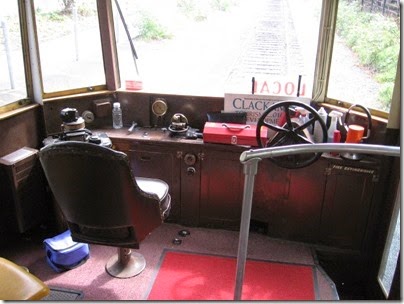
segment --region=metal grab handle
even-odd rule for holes
[[[266,158],[299,154],[303,153],[330,152],[347,152],[371,154],[386,156],[400,157],[402,149],[398,146],[390,146],[366,144],[327,143],[319,143],[315,144],[304,144],[284,146],[271,147],[245,151],[240,154],[240,161],[243,165],[243,171],[245,175],[242,207],[237,258],[236,273],[234,295],[234,300],[239,301],[241,300],[247,254],[249,234],[249,227],[251,216],[253,194],[255,179],[258,169],[258,162]]]
[[[348,133],[349,126],[347,124],[349,117],[350,112],[353,108],[358,107],[362,109],[365,113],[367,117],[368,122],[367,125],[367,131],[366,136],[364,136],[363,135],[362,140],[368,139],[370,137],[372,126],[372,118],[369,110],[365,107],[359,104],[353,104],[348,110],[345,116],[344,123],[344,127]]]
[[[227,123],[222,123],[222,127],[223,126],[230,130],[240,131],[251,128],[251,126],[250,125],[246,125],[241,127],[235,127],[237,126],[231,127],[226,124]]]

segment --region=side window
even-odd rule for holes
[[[22,47],[21,32],[18,5],[18,1],[1,1],[0,4],[0,107],[7,105],[26,98],[27,97],[26,82]]]
[[[400,191],[397,191],[396,202],[392,217],[386,242],[383,255],[381,264],[378,275],[378,281],[381,287],[383,292],[388,299],[390,292],[400,253],[401,242],[400,233],[401,229],[400,220]]]
[[[55,92],[66,91],[80,88],[84,91],[93,91],[95,86],[105,85],[105,76],[101,44],[96,0],[75,0],[53,1],[35,0],[34,3],[39,49],[40,62],[44,94]]]
[[[400,1],[379,1],[365,0],[361,1],[339,0],[336,28],[336,33],[333,50],[327,97],[334,99],[351,103],[358,103],[373,109],[389,112],[394,85],[400,48]]]

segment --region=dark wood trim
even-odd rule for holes
[[[103,53],[104,65],[106,81],[107,89],[111,91],[114,91],[118,89],[120,85],[120,81],[116,47],[115,40],[114,24],[113,19],[112,5],[111,0],[98,0],[97,2],[98,14],[100,22],[99,21],[101,40]]]

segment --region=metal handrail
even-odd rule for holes
[[[258,168],[258,162],[266,158],[307,153],[335,152],[344,153],[374,154],[387,156],[400,157],[400,147],[394,146],[389,146],[365,144],[326,143],[321,143],[317,144],[306,144],[264,148],[247,150],[240,155],[240,160],[243,165],[243,171],[245,175],[244,188],[241,219],[237,259],[236,280],[234,295],[234,300],[241,300],[242,288],[244,277],[245,266],[247,254],[249,231],[249,226],[251,215],[251,210],[255,176]]]

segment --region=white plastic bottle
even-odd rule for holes
[[[323,142],[323,131],[321,127],[321,125],[319,121],[316,121],[314,127],[313,136],[314,140],[316,143],[320,143]],[[327,121],[327,113],[324,108],[325,107],[321,107],[317,112],[320,117],[324,122],[326,125]]]
[[[333,143],[334,133],[335,130],[337,130],[338,122],[342,125],[341,118],[343,115],[343,113],[338,111],[332,110],[328,115],[330,116],[331,120],[331,122],[328,131],[328,141],[329,143]]]
[[[299,119],[301,124],[302,124],[306,123],[309,119],[308,115],[311,113],[306,109],[302,107],[296,107],[296,111],[299,112]]]
[[[112,116],[113,128],[115,129],[119,129],[123,127],[122,114],[122,110],[119,102],[115,102],[114,104],[113,102]]]

